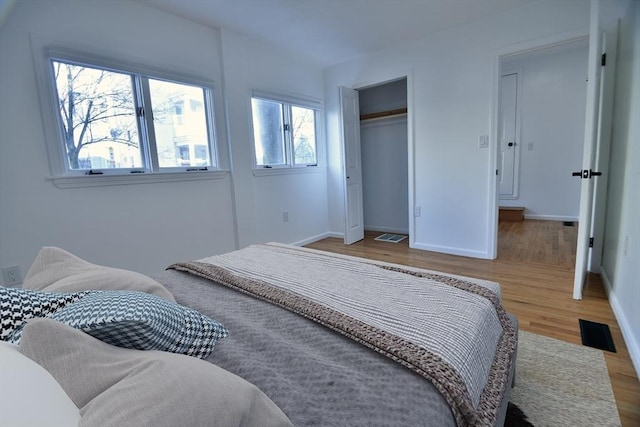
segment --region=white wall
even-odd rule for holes
[[[640,282],[640,192],[640,110],[640,3],[632,1],[620,25],[619,34],[613,126],[607,200],[607,208],[603,254],[602,274],[609,293],[609,298],[622,331],[637,372],[640,374]]]
[[[178,259],[189,259],[235,248],[231,203],[230,179],[67,189],[59,189],[46,177],[50,175],[29,38],[30,34],[53,44],[203,77],[216,81],[216,104],[221,107],[219,55],[214,31],[131,2],[27,1],[17,3],[0,30],[0,93],[0,234],[0,265],[20,265],[23,276],[40,248],[46,245],[59,246],[93,262],[146,272],[157,271]],[[222,128],[219,142],[224,150],[226,139]],[[217,121],[225,122],[220,107]]]
[[[498,53],[512,46],[539,41],[542,46],[551,37],[584,35],[588,32],[589,2],[556,2],[540,1],[525,4],[521,7],[446,31],[401,47],[389,49],[325,70],[325,98],[328,120],[328,139],[331,164],[329,180],[330,228],[336,232],[344,231],[343,180],[338,123],[338,86],[361,87],[409,74],[409,129],[414,171],[412,178],[415,205],[421,206],[422,217],[415,218],[413,247],[471,256],[491,258],[489,222],[494,210],[495,197],[490,190],[495,174],[493,149],[478,149],[478,136],[491,134],[492,145],[497,138],[492,133],[492,114],[493,84]]]
[[[267,240],[276,240],[289,243],[327,232],[326,180],[323,173],[276,178],[252,178],[246,156],[252,140],[247,130],[249,87],[257,86],[264,90],[286,89],[322,98],[321,70],[296,61],[257,43],[225,37],[223,42],[221,32],[131,1],[95,1],[57,0],[17,2],[0,27],[0,223],[0,266],[19,265],[23,276],[41,247],[47,245],[59,246],[93,262],[149,273],[159,271],[177,260],[194,259],[235,249],[239,241],[242,245]],[[50,175],[29,38],[31,33],[38,41],[207,79],[214,81],[218,140],[223,168],[232,168],[238,177],[234,183],[230,173],[223,179],[68,189],[60,189],[47,179]],[[271,213],[286,208],[290,210],[290,224],[282,226],[282,217],[277,218]],[[230,85],[229,114],[225,115],[224,71]],[[305,207],[291,206],[292,200],[299,200]],[[234,230],[236,212],[241,232]],[[229,161],[229,145],[234,158]]]
[[[252,170],[254,162],[252,144],[251,106],[250,99],[252,90],[289,94],[322,100],[323,96],[322,71],[317,66],[306,63],[298,58],[287,56],[255,39],[245,37],[231,31],[222,30],[222,41],[226,95],[230,127],[229,135],[232,142],[233,175],[236,192],[240,247],[257,242],[276,241],[286,243],[300,242],[326,235],[328,228],[326,162],[324,158],[324,132],[319,135],[318,146],[321,158],[318,168],[307,168],[301,172],[283,175],[272,170],[270,175],[253,176]],[[283,211],[288,211],[289,222],[283,222]],[[319,127],[324,131],[324,122]]]
[[[570,221],[577,221],[580,201],[580,179],[571,176],[572,171],[581,169],[584,135],[588,41],[584,40],[555,47],[508,57],[503,60],[503,70],[521,70],[522,97],[518,100],[521,111],[521,134],[517,138],[520,154],[519,196],[514,200],[500,200],[500,206],[525,206],[525,217],[533,219],[546,219]]]

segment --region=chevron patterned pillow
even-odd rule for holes
[[[129,291],[91,291],[68,293],[57,293],[0,287],[0,306],[2,314],[0,339],[16,344],[20,342],[23,327],[28,319],[39,317],[49,317],[85,332],[107,343],[124,348],[143,350],[158,350],[184,354],[204,359],[212,352],[216,341],[228,336],[228,331],[223,325],[192,309],[145,292]]]
[[[131,349],[146,350],[158,350],[184,354],[205,359],[212,351],[216,341],[228,336],[228,332],[223,325],[192,309],[150,294],[134,291],[95,291],[72,304],[68,305],[56,311],[48,317],[84,331],[90,335],[112,345]]]
[[[0,305],[1,319],[0,340],[17,343],[23,326],[28,319],[36,317],[44,317],[53,313],[57,310],[77,301],[90,292],[90,291],[67,293],[46,292],[14,288],[0,287]]]

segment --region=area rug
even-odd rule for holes
[[[557,426],[569,427],[604,426],[617,426],[621,425],[603,353],[601,350],[569,343],[520,330],[519,337],[515,387],[512,391],[511,402],[518,406],[526,415],[529,422],[536,427]]]

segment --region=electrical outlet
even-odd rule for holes
[[[289,220],[289,212],[287,211],[283,211],[282,215],[283,219],[283,222],[288,222]]]
[[[415,206],[414,211],[414,217],[420,217],[421,215],[421,207],[419,206]]]
[[[22,280],[20,274],[19,266],[11,266],[2,268],[2,274],[5,287],[15,287],[22,283]]]

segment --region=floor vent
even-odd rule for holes
[[[592,347],[603,350],[609,351],[615,353],[616,351],[609,327],[608,325],[601,323],[594,322],[582,319],[579,320],[582,341],[583,345]]]
[[[408,236],[395,234],[385,233],[375,238],[374,240],[379,241],[381,241],[393,243],[397,243],[405,239]]]
[[[563,224],[564,226],[568,226],[572,227],[574,226],[574,222],[572,221],[564,221]]]

